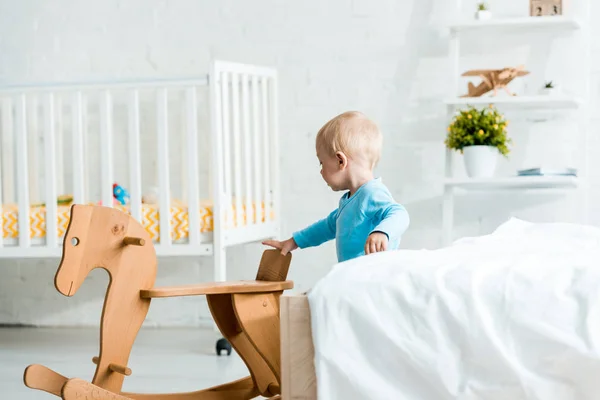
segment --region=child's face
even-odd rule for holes
[[[347,163],[344,155],[333,156],[329,154],[325,154],[317,149],[317,154],[321,167],[321,174],[324,180],[331,189],[335,191],[347,190],[346,177],[346,171]]]

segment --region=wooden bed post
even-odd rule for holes
[[[281,362],[282,400],[317,400],[317,386],[314,362],[314,349],[312,337],[310,310],[307,295],[285,295],[280,298],[281,316]]]

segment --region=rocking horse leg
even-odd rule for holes
[[[269,386],[279,382],[270,367],[251,341],[247,334],[241,326],[233,304],[233,295],[229,294],[220,294],[216,295],[208,295],[207,298],[209,307],[214,320],[221,332],[245,363],[249,370],[257,390],[260,395],[267,397],[278,394],[270,392]]]
[[[242,379],[218,386],[194,392],[165,394],[144,394],[124,392],[120,394],[134,400],[247,400],[256,398],[259,394],[251,377],[247,377]]]
[[[30,388],[45,391],[56,396],[61,397],[61,391],[63,386],[69,379],[44,366],[38,364],[34,364],[29,366],[25,369],[23,379],[26,386]]]
[[[276,378],[277,385],[271,385],[276,390],[270,390],[271,394],[275,395],[280,393],[279,387],[281,366],[280,360],[279,298],[282,293],[279,292],[275,293],[253,294],[233,294],[233,303],[239,323],[251,342],[267,364]]]
[[[109,400],[132,400],[131,398],[120,395],[101,388],[87,381],[78,378],[68,379],[62,389],[61,397],[64,400],[96,399]]]

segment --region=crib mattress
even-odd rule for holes
[[[188,206],[180,203],[174,203],[170,208],[171,239],[175,241],[184,240],[188,237],[190,228]],[[160,241],[160,219],[159,206],[155,204],[142,204],[142,223],[154,242]],[[19,237],[18,214],[18,207],[13,204],[3,206],[1,214],[3,239],[15,239]],[[35,239],[44,238],[46,234],[46,206],[30,206],[30,238]],[[211,201],[202,201],[199,208],[199,219],[200,225],[197,229],[202,233],[213,232],[213,209]],[[243,225],[256,222],[257,212],[257,204],[261,210],[258,216],[261,222],[265,222],[265,210],[264,203],[252,203],[252,208],[248,214],[245,203],[242,207]],[[57,211],[57,222],[58,236],[62,238],[68,226],[70,213],[70,205],[64,206],[59,205]],[[228,229],[237,225],[237,214],[235,204],[231,208],[232,221],[228,225]],[[129,207],[119,205],[114,208],[130,213]],[[275,218],[271,212],[270,219]]]

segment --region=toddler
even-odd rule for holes
[[[374,178],[373,170],[379,160],[382,146],[382,136],[376,124],[359,112],[345,112],[326,123],[317,134],[316,143],[316,153],[321,166],[321,175],[326,183],[333,191],[346,191],[340,199],[338,208],[332,212],[325,218],[293,234],[291,238],[282,242],[270,240],[262,244],[280,249],[283,255],[296,249],[317,246],[335,238],[338,262],[342,262],[367,254],[398,248],[401,237],[409,225],[409,216],[404,207],[395,202],[391,194],[379,178]]]

